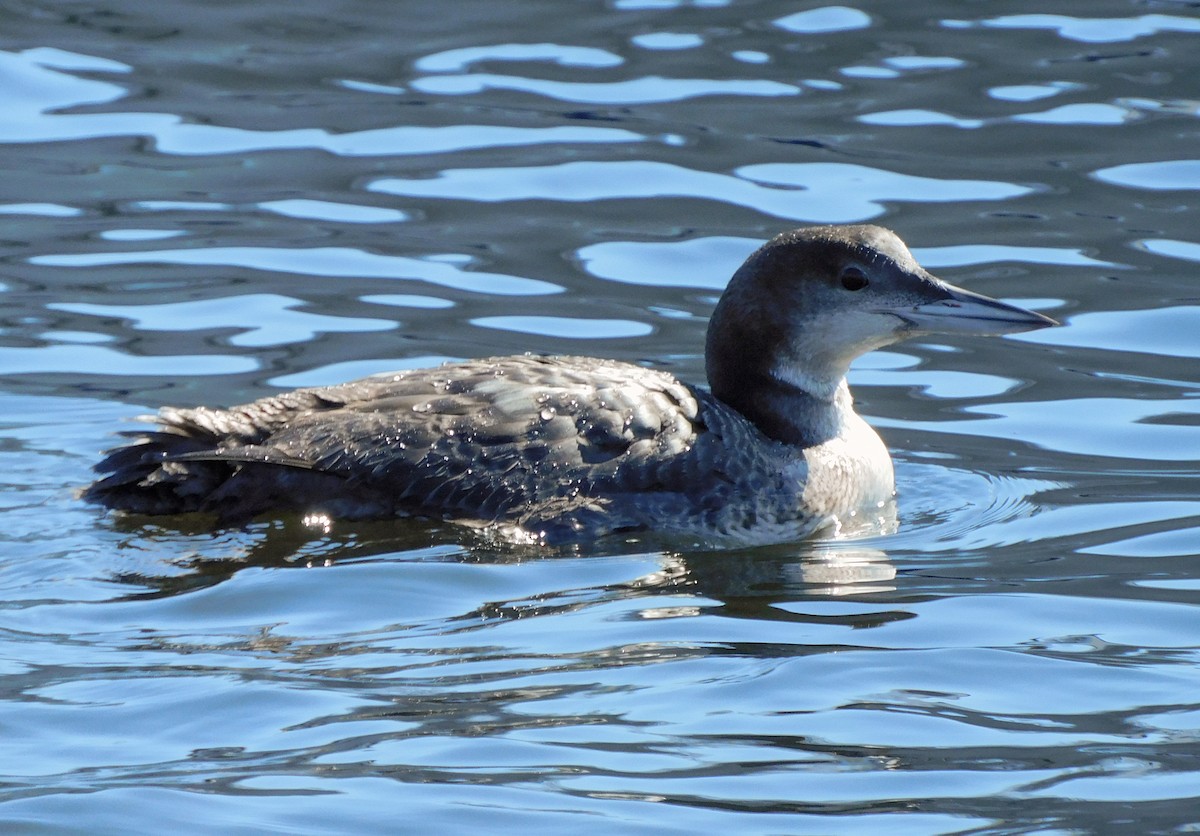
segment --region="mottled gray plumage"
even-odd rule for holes
[[[162,409],[152,430],[130,433],[136,440],[112,451],[96,468],[105,476],[85,490],[85,498],[121,510],[151,514],[215,512],[223,524],[238,524],[279,509],[313,510],[348,519],[416,515],[455,520],[529,542],[562,542],[624,531],[686,532],[748,541],[800,537],[837,518],[881,503],[893,490],[890,457],[874,432],[854,413],[844,374],[852,357],[913,333],[935,330],[1011,331],[1051,324],[1043,317],[954,288],[923,272],[892,232],[867,226],[813,228],[780,235],[752,255],[733,278],[714,315],[706,349],[712,393],[637,365],[584,357],[509,356],[463,362],[321,388],[302,389],[227,409]]]
[[[158,428],[138,443],[115,450],[100,468],[115,473],[91,486],[87,497],[126,510],[154,514],[213,510],[227,523],[239,523],[271,509],[318,507],[336,517],[351,519],[416,514],[490,523],[498,520],[553,541],[649,527],[666,518],[681,520],[686,528],[728,532],[755,524],[755,514],[794,520],[797,485],[780,476],[779,461],[796,458],[796,451],[762,437],[745,419],[704,391],[685,386],[670,375],[626,363],[578,357],[511,356],[465,362],[317,389],[302,389],[226,410],[165,408],[157,417]]]

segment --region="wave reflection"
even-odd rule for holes
[[[543,281],[516,276],[464,269],[460,264],[471,260],[467,256],[430,257],[426,259],[380,254],[344,247],[324,247],[297,249],[246,246],[235,246],[134,252],[82,253],[36,256],[30,259],[30,264],[78,268],[133,264],[169,264],[222,266],[326,277],[344,277],[418,280],[451,288],[498,295],[536,295],[562,292],[560,286]]]
[[[586,161],[544,166],[444,170],[432,179],[383,178],[370,183],[368,190],[406,196],[490,202],[541,200],[576,202],[612,199],[676,196],[718,201],[793,220],[841,223],[866,220],[884,214],[886,201],[942,202],[1009,199],[1033,192],[1030,187],[992,181],[939,179],[900,174],[847,163],[780,163],[745,166],[728,175],[654,161]]]
[[[339,133],[319,127],[278,130],[258,130],[187,122],[175,114],[146,112],[110,113],[62,113],[70,107],[109,104],[125,97],[128,91],[120,84],[76,77],[60,70],[84,70],[92,72],[129,73],[133,68],[117,62],[57,50],[33,49],[18,53],[0,52],[0,72],[7,81],[0,89],[0,107],[6,115],[0,122],[0,143],[28,143],[116,136],[152,136],[158,153],[184,155],[240,154],[291,149],[316,149],[340,156],[390,156],[447,153],[469,149],[552,144],[640,142],[644,136],[619,128],[569,125],[530,127],[477,124],[426,126],[405,125]]]

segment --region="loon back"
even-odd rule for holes
[[[113,450],[96,468],[107,475],[86,490],[86,498],[120,510],[152,514],[214,512],[224,524],[240,524],[265,511],[319,509],[344,519],[418,515],[496,526],[509,537],[554,542],[650,528],[731,536],[761,524],[785,525],[800,536],[824,521],[799,503],[808,466],[797,451],[770,439],[706,391],[687,386],[670,375],[631,364],[581,357],[526,356],[468,361],[328,387],[297,390],[228,409],[164,409],[134,444]]]

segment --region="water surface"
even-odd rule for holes
[[[7,4],[0,44],[3,268],[0,272],[0,607],[0,825],[14,833],[497,832],[996,833],[1186,832],[1200,827],[1200,413],[1197,194],[1200,189],[1200,19],[1188,3],[1115,0],[1036,10],[1017,3],[853,4],[616,1],[605,5],[454,3],[57,4]],[[213,534],[202,519],[120,520],[74,498],[114,431],[163,404],[238,403],[280,390],[455,359],[529,350],[594,354],[642,362],[702,383],[704,324],[729,274],[760,240],[795,224],[866,221],[896,228],[926,266],[955,283],[1047,312],[1066,327],[1003,339],[930,338],[866,356],[851,373],[860,409],[883,433],[898,465],[900,530],[896,534],[720,552],[635,540],[545,554],[492,548],[447,525],[393,521],[316,530],[291,517]]]

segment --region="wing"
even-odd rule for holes
[[[465,362],[318,389],[298,390],[226,410],[164,409],[156,427],[130,446],[114,450],[97,469],[110,474],[88,489],[89,498],[117,508],[154,513],[212,509],[229,522],[244,520],[270,509],[320,507],[345,518],[416,514],[575,531],[645,526],[656,504],[638,501],[653,493],[659,505],[695,506],[697,496],[714,508],[739,485],[739,462],[728,462],[727,443],[707,425],[736,426],[726,407],[669,375],[630,364],[586,358],[521,356]]]

